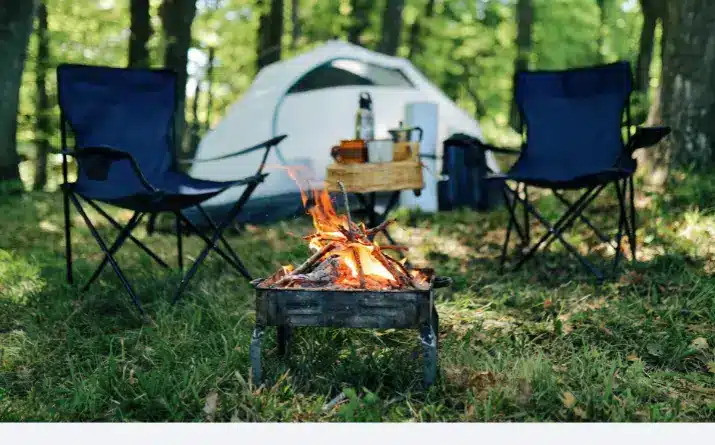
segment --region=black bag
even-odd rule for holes
[[[487,181],[486,176],[492,172],[486,161],[486,147],[476,138],[462,134],[454,134],[448,139],[444,141],[443,150],[442,175],[444,179],[438,183],[438,207],[440,211],[466,207],[477,210],[486,210],[499,203],[501,181]]]

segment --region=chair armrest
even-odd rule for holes
[[[263,148],[269,149],[283,141],[288,135],[280,135],[256,145],[246,148],[236,152],[211,158],[197,159],[182,159],[178,162],[185,164],[189,164],[221,160],[250,153]]]
[[[129,153],[117,148],[105,145],[99,145],[95,146],[79,147],[74,151],[66,149],[61,150],[61,154],[74,157],[80,159],[84,158],[91,162],[94,160],[94,164],[95,170],[88,172],[88,176],[92,179],[101,181],[106,180],[109,166],[113,162],[124,160],[128,160],[135,174],[141,183],[149,192],[155,193],[159,191],[150,183],[142,172],[135,158]]]
[[[644,148],[654,146],[664,138],[671,132],[671,128],[666,126],[656,126],[652,127],[637,127],[635,134],[630,139],[628,145],[628,149],[632,152],[640,148]]]
[[[513,148],[498,147],[490,144],[482,143],[481,144],[486,150],[491,151],[497,153],[513,155],[519,155],[521,154],[521,150]]]

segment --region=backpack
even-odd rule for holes
[[[440,211],[446,211],[466,207],[476,210],[484,211],[501,202],[501,181],[486,180],[486,176],[493,171],[488,167],[485,156],[486,148],[479,139],[463,134],[455,134],[443,142],[443,158],[441,174],[444,179],[438,183],[438,207]]]

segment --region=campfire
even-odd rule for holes
[[[386,252],[407,251],[405,247],[390,245],[379,246],[374,240],[375,236],[392,224],[394,220],[388,220],[374,228],[368,228],[362,223],[353,222],[344,188],[341,183],[346,210],[345,215],[338,215],[326,188],[312,189],[314,204],[307,212],[312,216],[315,232],[305,237],[312,254],[306,261],[296,267],[289,265],[284,266],[274,274],[259,283],[258,288],[280,288],[350,290],[361,289],[379,291],[417,289],[425,290],[430,288],[429,275],[423,271],[406,267],[406,260],[398,260]],[[304,206],[307,206],[307,197],[302,186],[301,193]],[[289,172],[294,180],[298,181],[293,172]]]

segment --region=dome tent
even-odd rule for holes
[[[405,105],[412,102],[432,102],[437,104],[439,116],[437,144],[438,156],[443,141],[453,133],[462,133],[482,139],[479,124],[453,102],[406,59],[388,56],[342,41],[329,41],[301,55],[271,64],[259,71],[252,84],[239,100],[231,106],[221,122],[202,139],[196,152],[198,159],[220,156],[258,143],[280,134],[289,135],[277,148],[272,149],[267,162],[269,175],[255,191],[239,219],[245,222],[269,222],[292,216],[302,211],[299,189],[284,169],[270,167],[301,166],[310,170],[314,178],[323,180],[327,165],[331,163],[330,147],[353,136],[355,115],[359,94],[364,91],[370,93],[373,103],[376,138],[389,137],[388,129],[396,127],[403,118]],[[193,177],[216,180],[227,180],[254,174],[263,152],[257,152],[219,162],[196,163],[189,172]],[[241,195],[241,187],[226,191],[206,203],[205,208],[211,213],[223,213]],[[487,153],[487,164],[495,171],[499,171],[491,153]],[[194,212],[186,212],[189,218],[198,222],[201,218]]]

